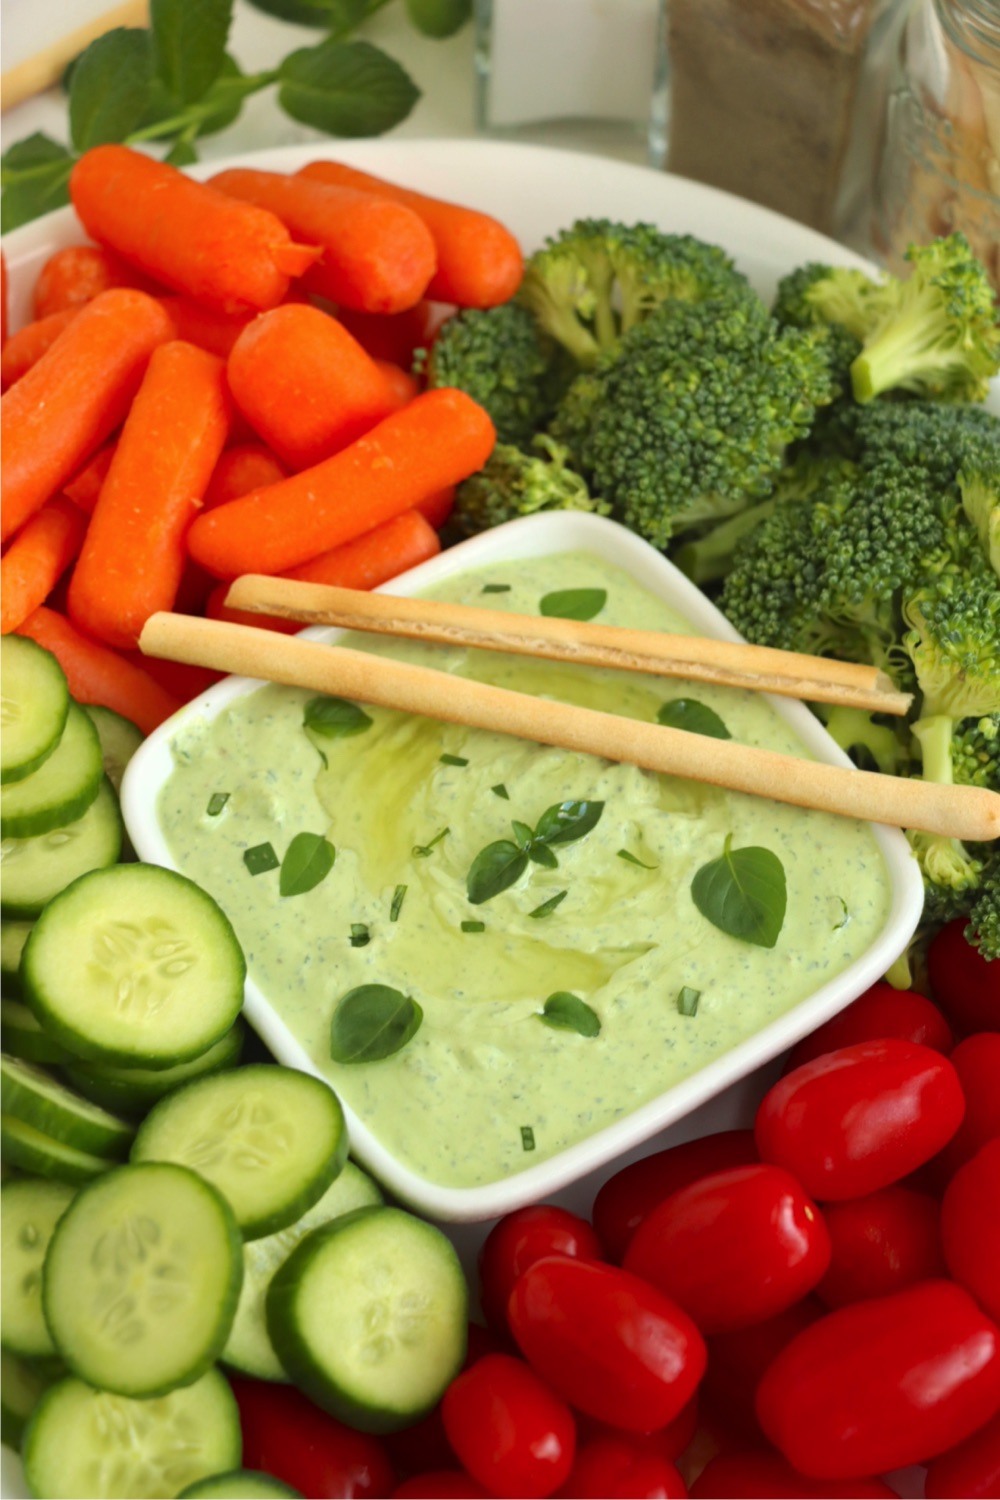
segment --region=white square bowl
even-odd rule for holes
[[[440,1221],[489,1220],[527,1203],[545,1199],[638,1146],[762,1066],[848,1004],[880,976],[904,948],[918,922],[923,904],[922,879],[905,837],[898,830],[872,825],[886,868],[890,890],[889,911],[882,929],[864,952],[847,967],[777,1019],[642,1106],[554,1156],[488,1185],[464,1188],[445,1187],[417,1175],[390,1153],[345,1103],[353,1154],[398,1200]],[[627,572],[641,586],[681,613],[699,633],[734,641],[742,639],[710,601],[653,547],[614,522],[586,513],[547,513],[515,521],[460,544],[388,584],[380,592],[411,595],[465,570],[565,551],[588,551]],[[192,719],[210,718],[261,683],[247,678],[228,678],[186,706],[144,742],[127,769],[122,790],[122,807],[130,836],[140,859],[177,869],[157,817],[157,799],[173,769],[172,740]],[[324,1076],[251,977],[246,986],[245,1015],[279,1062]],[[851,764],[812,713],[801,703],[772,697],[767,699],[816,759],[845,767]],[[313,626],[303,633],[307,638],[333,641],[345,632]]]

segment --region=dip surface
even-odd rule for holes
[[[212,893],[234,923],[254,982],[343,1099],[392,1155],[418,1175],[442,1187],[478,1187],[511,1175],[610,1125],[760,1029],[843,970],[872,943],[887,919],[890,887],[881,852],[869,826],[513,738],[370,708],[371,727],[348,737],[318,739],[302,727],[310,691],[269,685],[238,698],[211,720],[193,718],[171,741],[175,766],[161,793],[157,814],[178,868]],[[672,698],[696,699],[719,715],[734,740],[804,756],[809,753],[771,706],[756,694],[698,684],[357,635],[343,643],[524,691],[649,721]],[[599,622],[691,632],[687,622],[628,576],[587,552],[502,563],[457,576],[428,591],[428,596],[533,615],[553,590],[594,587],[608,591]],[[777,943],[770,950],[726,935],[697,910],[690,892],[696,870],[720,856],[729,835],[734,849],[763,845],[781,859],[787,883],[787,912]],[[565,800],[604,802],[600,821],[579,841],[554,846],[558,868],[531,863],[515,884],[479,905],[469,903],[465,878],[484,845],[512,837],[512,818],[534,827],[545,810]],[[412,996],[423,1009],[423,1024],[403,1049],[379,1062],[345,1065],[330,1061],[330,1024],[339,999],[357,986],[378,983]],[[252,876],[243,853],[269,843],[279,861],[297,833],[324,834],[337,849],[333,869],[313,890],[282,898],[277,867]],[[596,1037],[550,1026],[539,1019],[546,998],[565,991],[585,1002],[601,1021]],[[684,987],[701,992],[695,1015],[680,1014],[677,996]],[[560,892],[567,893],[547,915],[531,915]],[[390,917],[399,886],[407,888],[395,920]]]

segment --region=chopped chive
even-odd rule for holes
[[[568,890],[562,890],[544,902],[528,914],[530,918],[541,919],[549,915],[558,907],[568,894]]]
[[[350,942],[352,947],[362,947],[367,945],[370,940],[370,932],[367,924],[356,923],[352,923]]]
[[[217,792],[212,794],[208,802],[206,811],[208,816],[214,817],[219,815],[228,801],[230,794],[227,792]]]
[[[677,1009],[680,1014],[686,1016],[694,1016],[697,1012],[701,991],[685,985],[679,992],[677,999]]]
[[[504,783],[500,783],[493,786],[491,789],[494,794],[495,795],[504,800],[509,800],[509,795]]]
[[[440,762],[444,764],[459,767],[465,767],[469,765],[469,760],[463,757],[444,753],[439,758]]]
[[[843,897],[837,897],[841,905],[842,911],[841,919],[835,923],[832,929],[834,932],[842,930],[847,926],[851,919],[851,914],[847,904]]]
[[[461,921],[461,930],[466,933],[478,933],[485,930],[485,925],[482,921],[468,920]]]
[[[398,920],[403,903],[407,890],[407,885],[397,885],[393,895],[390,910],[390,921],[395,922]]]
[[[485,584],[481,591],[484,594],[493,594],[507,592],[511,591],[511,586],[506,584]]]
[[[534,1134],[532,1127],[528,1126],[521,1126],[520,1131],[523,1150],[527,1152],[535,1150],[536,1146]]]
[[[627,862],[645,869],[650,870],[658,868],[656,864],[647,864],[640,859],[628,850],[623,848],[616,852],[618,857]]]
[[[265,843],[244,850],[243,858],[246,866],[252,876],[256,876],[279,867],[280,862],[270,842]]]
[[[433,849],[444,837],[450,833],[450,827],[445,827],[426,845],[413,847],[411,852],[414,857],[428,857],[431,853]]]

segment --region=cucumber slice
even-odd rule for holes
[[[284,1497],[297,1497],[302,1500],[301,1492],[287,1485],[264,1471],[239,1469],[220,1474],[198,1481],[184,1489],[177,1500],[280,1500]]]
[[[0,1442],[17,1451],[20,1447],[27,1422],[43,1393],[53,1382],[53,1378],[46,1370],[27,1363],[18,1357],[0,1348]]]
[[[48,903],[82,874],[115,864],[121,853],[123,828],[117,795],[106,779],[101,785],[96,798],[80,819],[35,838],[3,840],[0,847],[3,875],[1,908],[5,916],[20,918],[37,917]]]
[[[200,1478],[234,1468],[240,1463],[242,1442],[237,1405],[229,1385],[217,1370],[209,1370],[200,1380],[161,1399],[138,1401],[94,1389],[72,1376],[58,1382],[44,1394],[30,1420],[23,1441],[22,1456],[30,1494],[52,1500],[76,1500],[84,1495],[96,1500],[140,1495],[145,1500],[165,1500]]]
[[[30,776],[0,786],[0,836],[16,838],[34,837],[80,818],[96,797],[104,775],[99,738],[96,729],[83,709],[71,701],[64,730],[56,748]]]
[[[26,637],[8,634],[0,638],[0,675],[2,679],[2,738],[0,742],[0,784],[12,783],[33,773],[56,749],[63,733],[71,702],[66,677],[54,655]]]
[[[439,1229],[394,1206],[359,1209],[309,1233],[275,1274],[267,1295],[267,1325],[272,1344],[294,1383],[326,1411],[364,1432],[383,1433],[411,1425],[435,1405],[462,1365],[466,1350],[468,1295],[464,1274],[454,1247]]]
[[[20,994],[19,964],[22,952],[33,923],[26,920],[0,920],[0,976],[5,994],[11,995]]]
[[[241,1055],[246,1032],[242,1022],[238,1019],[228,1032],[203,1053],[187,1062],[161,1069],[141,1068],[94,1062],[85,1063],[71,1057],[62,1070],[69,1081],[82,1095],[109,1110],[127,1115],[145,1115],[154,1103],[180,1085],[236,1066]]]
[[[17,1118],[0,1113],[0,1154],[5,1162],[27,1173],[68,1183],[84,1183],[108,1171],[113,1164],[109,1158],[81,1151],[48,1136]]]
[[[266,1294],[272,1276],[303,1237],[313,1229],[357,1208],[382,1204],[383,1196],[375,1181],[348,1159],[339,1175],[324,1195],[293,1224],[275,1234],[246,1243],[243,1250],[244,1276],[235,1320],[222,1356],[223,1361],[232,1368],[260,1379],[285,1382],[288,1376],[273,1350],[267,1331],[266,1318]]]
[[[144,739],[142,732],[133,722],[105,706],[86,704],[85,710],[97,731],[100,741],[104,771],[118,794],[120,790],[124,769]]]
[[[319,1199],[340,1172],[348,1154],[348,1135],[339,1099],[327,1084],[310,1074],[272,1064],[254,1064],[186,1084],[156,1104],[135,1135],[131,1161],[175,1161],[191,1167],[216,1186],[232,1206],[245,1239],[264,1237],[288,1226]]]
[[[222,1351],[233,1321],[242,1275],[242,1243],[234,1217],[222,1195],[193,1171],[167,1162],[120,1167],[80,1190],[56,1228],[44,1262],[43,1309],[57,1350],[73,1373],[102,1389],[137,1398],[160,1396],[199,1379]]]
[[[31,933],[22,958],[21,975],[26,1000],[42,1024],[75,1054],[108,1062],[166,1067],[197,1057],[229,1031],[241,1009],[246,968],[242,951],[227,917],[212,898],[188,878],[153,864],[131,864],[95,871],[80,878],[47,905]]]
[[[78,1150],[114,1159],[126,1157],[134,1135],[133,1126],[72,1091],[34,1064],[6,1055],[0,1055],[0,1106],[4,1114],[20,1120],[46,1135]]]
[[[57,1223],[78,1190],[65,1183],[25,1178],[5,1184],[0,1192],[0,1340],[7,1351],[29,1358],[55,1355],[56,1351],[42,1312],[42,1269],[48,1246]]]
[[[53,1038],[46,1033],[28,1007],[20,1001],[9,999],[0,999],[0,1037],[3,1052],[30,1062],[49,1064],[58,1064],[71,1060],[71,1055]]]

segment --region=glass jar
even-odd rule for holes
[[[888,83],[883,142],[875,177],[869,251],[896,273],[907,269],[904,257],[908,245],[963,230],[1000,291],[1000,0],[916,0],[902,30]]]

